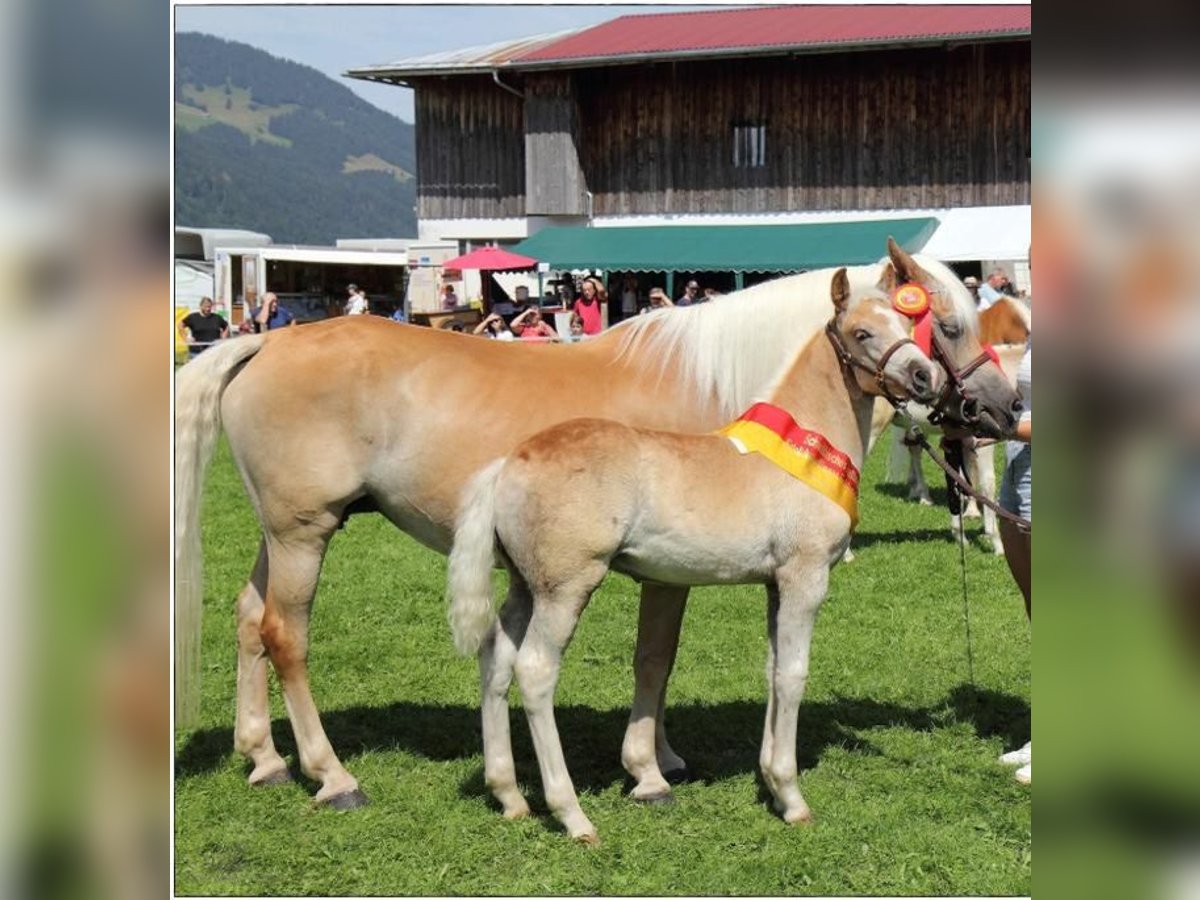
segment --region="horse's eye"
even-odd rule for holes
[[[860,328],[855,330],[854,335],[855,339],[860,342],[863,342],[871,338],[871,333],[864,329]]]
[[[956,339],[960,334],[960,330],[957,324],[943,322],[939,324],[939,328],[946,337],[950,339]]]

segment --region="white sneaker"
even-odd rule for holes
[[[1031,742],[1027,742],[1024,746],[1016,750],[1001,755],[998,760],[1000,764],[1011,766],[1028,766],[1031,761]]]
[[[1015,778],[1019,783],[1026,785],[1031,785],[1031,763],[1027,763],[1016,771]]]

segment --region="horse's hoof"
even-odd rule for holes
[[[573,836],[572,839],[577,842],[590,847],[599,847],[601,842],[598,836],[595,832],[586,832],[581,834]]]
[[[347,811],[360,808],[368,805],[369,800],[361,790],[356,788],[354,790],[335,795],[323,801],[322,805],[340,811]]]
[[[502,814],[504,819],[512,821],[526,818],[530,816],[530,809],[526,803],[519,806],[515,805],[509,806],[504,808]]]
[[[635,801],[646,805],[659,806],[667,806],[676,804],[676,799],[673,793],[669,791],[664,791],[659,793],[643,796],[631,795]]]
[[[662,774],[667,783],[674,785],[688,782],[691,776],[687,767],[673,769]]]
[[[250,784],[255,787],[261,787],[274,786],[291,783],[293,779],[290,772],[286,768],[272,773],[256,781],[252,780]]]
[[[806,809],[802,811],[783,815],[784,820],[787,824],[803,826],[813,824],[814,819],[810,810]]]

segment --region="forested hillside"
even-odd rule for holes
[[[269,233],[277,242],[331,244],[338,237],[404,237],[416,235],[413,127],[363,100],[347,88],[310,67],[282,60],[250,46],[196,33],[176,35],[175,124],[176,222],[184,226],[244,228]]]

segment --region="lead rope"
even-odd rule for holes
[[[970,686],[973,700],[977,694],[974,676],[973,656],[967,584],[967,574],[965,552],[965,538],[963,520],[964,499],[960,492],[959,497],[959,513],[957,517],[958,533],[958,541],[960,552],[961,579],[968,671],[968,682]],[[952,485],[949,490],[957,492],[957,485]]]

